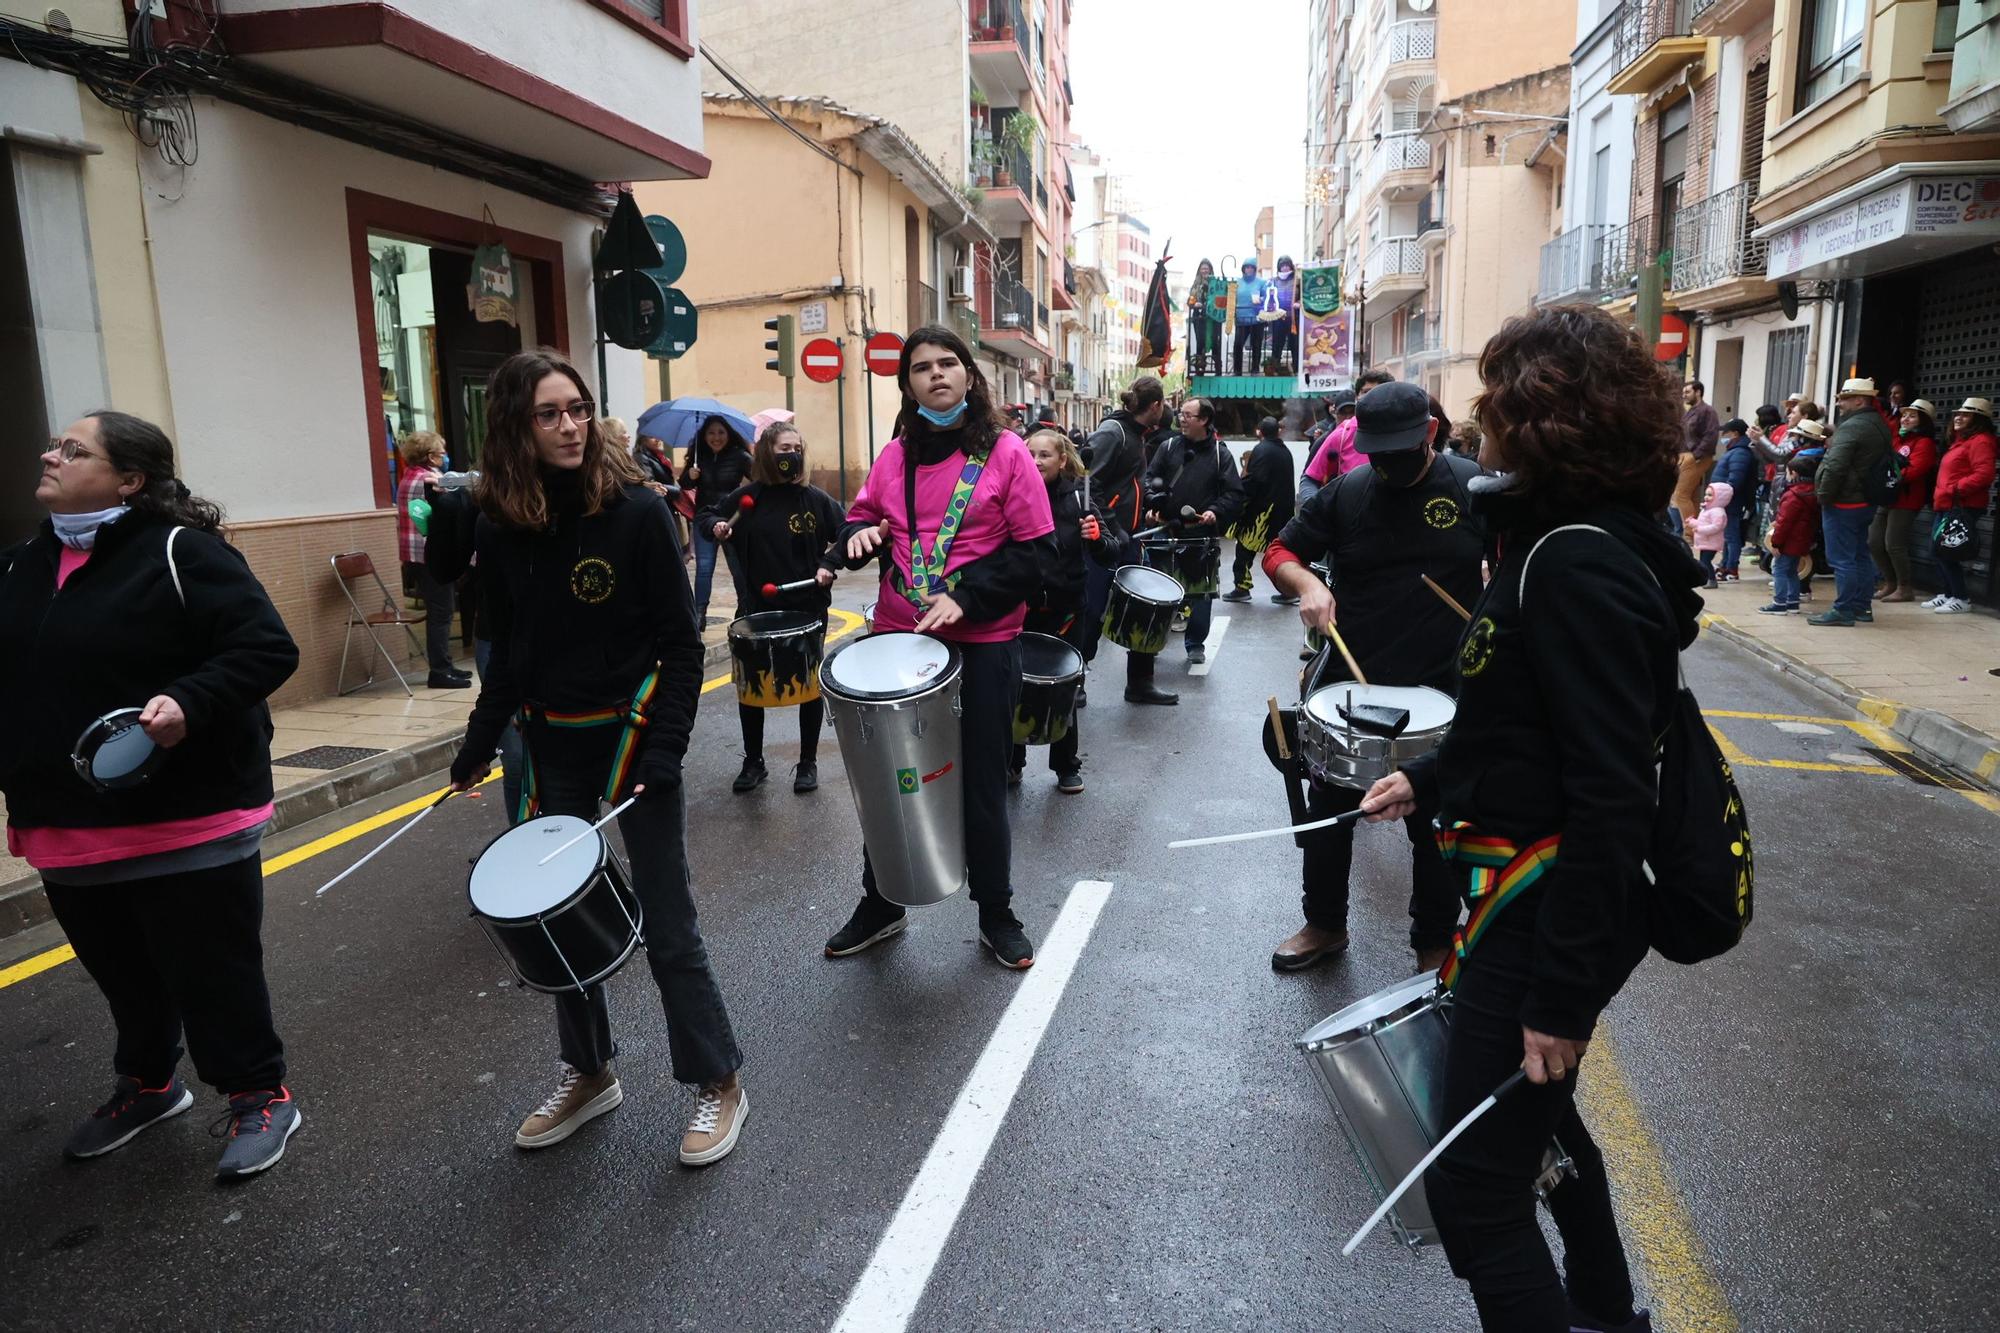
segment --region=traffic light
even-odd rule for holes
[[[788,409],[792,408],[794,378],[796,363],[795,343],[796,321],[794,316],[787,314],[764,320],[764,328],[774,336],[765,340],[764,347],[774,358],[766,361],[766,368],[783,376],[786,382],[786,404]]]

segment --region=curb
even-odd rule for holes
[[[281,832],[354,805],[383,792],[448,769],[465,734],[463,725],[359,762],[278,794],[273,800],[273,815],[266,833]],[[53,919],[39,877],[32,874],[0,886],[0,940]],[[730,660],[727,641],[705,645],[704,671]]]
[[[1830,674],[1772,646],[1719,617],[1703,614],[1701,627],[1868,717],[1885,731],[1906,742],[1928,758],[1963,773],[1992,791],[2000,792],[2000,740],[1935,710],[1902,704],[1861,693]]]

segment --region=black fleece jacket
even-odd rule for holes
[[[175,540],[171,571],[166,550],[172,522],[136,511],[100,529],[89,560],[56,588],[60,545],[46,520],[37,535],[0,557],[0,694],[18,706],[0,732],[0,784],[11,823],[24,827],[92,828],[191,818],[260,806],[272,800],[268,699],[296,670],[299,652],[268,596],[240,553],[218,536],[185,527]],[[161,693],[177,701],[187,718],[187,735],[148,783],[123,792],[99,793],[79,778],[71,761],[72,748],[91,721],[118,708],[141,707]]]
[[[748,476],[752,460],[752,454],[733,435],[720,453],[713,453],[698,441],[689,448],[687,460],[680,474],[680,486],[693,496],[697,509],[715,507],[722,498],[742,485]],[[698,466],[700,475],[691,481],[688,474]]]
[[[1054,526],[1049,566],[1044,570],[1040,589],[1027,600],[1031,611],[1070,613],[1082,607],[1085,588],[1085,552],[1101,553],[1109,549],[1108,528],[1099,528],[1104,534],[1096,544],[1085,540],[1081,526],[1086,513],[1097,513],[1096,507],[1084,508],[1083,479],[1059,476],[1047,485]]]
[[[484,516],[479,521],[478,550],[486,620],[494,648],[451,776],[462,781],[490,762],[505,724],[526,702],[557,711],[582,712],[628,704],[655,663],[662,669],[633,781],[647,785],[649,797],[677,785],[699,697],[704,657],[688,581],[665,501],[641,484],[626,485],[601,512],[585,517],[575,473],[543,471],[552,513],[551,526],[539,532],[503,526]]]
[[[1121,537],[1145,526],[1138,519],[1141,478],[1145,469],[1145,431],[1127,410],[1119,409],[1107,415],[1086,443],[1091,455],[1089,466],[1092,497],[1106,526]]]
[[[1441,802],[1442,817],[1524,845],[1554,833],[1562,838],[1555,868],[1502,910],[1512,927],[1531,919],[1536,936],[1531,985],[1520,1016],[1526,1026],[1557,1036],[1582,1040],[1646,952],[1642,871],[1657,805],[1656,749],[1678,689],[1677,655],[1696,635],[1703,573],[1679,541],[1636,509],[1606,508],[1552,522],[1534,519],[1511,496],[1474,492],[1475,510],[1502,533],[1500,562],[1460,643],[1458,713],[1441,750],[1407,769],[1420,794]],[[1610,534],[1572,530],[1552,535],[1532,561],[1523,611],[1521,567],[1545,532],[1571,523],[1595,525]]]
[[[831,603],[831,588],[813,587],[779,594],[775,599],[766,599],[761,592],[766,583],[780,585],[812,577],[818,568],[838,569],[827,548],[846,520],[837,500],[813,485],[796,483],[765,484],[752,482],[723,497],[717,508],[696,513],[696,530],[708,535],[716,523],[735,518],[727,546],[735,551],[743,585],[737,589],[739,615],[770,610],[798,610],[824,616]],[[741,498],[748,496],[755,502],[747,512],[740,507]]]
[[[1154,452],[1144,478],[1145,509],[1158,512],[1169,524],[1180,524],[1182,506],[1192,507],[1198,513],[1212,510],[1216,516],[1214,528],[1190,525],[1190,530],[1218,536],[1231,526],[1243,509],[1245,493],[1232,452],[1212,433],[1198,442],[1176,433]]]

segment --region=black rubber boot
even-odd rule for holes
[[[1128,652],[1125,699],[1134,704],[1175,705],[1178,701],[1178,694],[1159,689],[1153,682],[1157,655]]]

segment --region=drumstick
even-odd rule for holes
[[[769,583],[762,584],[761,593],[767,599],[773,598],[782,593],[804,590],[816,586],[817,578],[808,578],[783,584]]]
[[[1358,809],[1326,819],[1281,828],[1267,829],[1250,832],[1171,841],[1167,845],[1169,849],[1176,849],[1252,840],[1295,834],[1353,822],[1363,817],[1366,812]]]
[[[744,494],[739,501],[739,513],[728,521],[725,525],[732,536],[736,524],[742,517],[755,507],[755,497],[749,494]]]
[[[315,896],[321,896],[365,865],[382,851],[414,827],[453,795],[457,794],[455,790],[447,789],[436,800],[405,823],[387,838],[345,870],[317,890]]]
[[[1472,618],[1470,612],[1427,574],[1421,574],[1422,581],[1455,612],[1464,620],[1469,622]]]
[[[1445,1135],[1416,1165],[1388,1195],[1364,1224],[1343,1246],[1342,1255],[1349,1256],[1365,1236],[1389,1211],[1400,1198],[1456,1139],[1526,1077],[1526,1069],[1518,1069]]]
[[[628,798],[605,815],[596,823],[568,840],[540,860],[536,865],[544,866],[570,848],[591,834],[599,831],[614,818],[632,806],[638,798],[634,796]]]
[[[1276,696],[1270,696],[1267,702],[1277,750],[1281,760],[1288,761],[1292,758],[1282,722]]]
[[[1133,534],[1133,540],[1140,540],[1167,531],[1167,525],[1163,524]]]
[[[1353,676],[1356,683],[1366,687],[1368,683],[1357,662],[1345,643],[1334,622],[1330,620],[1325,628],[1325,632],[1339,652]]]

